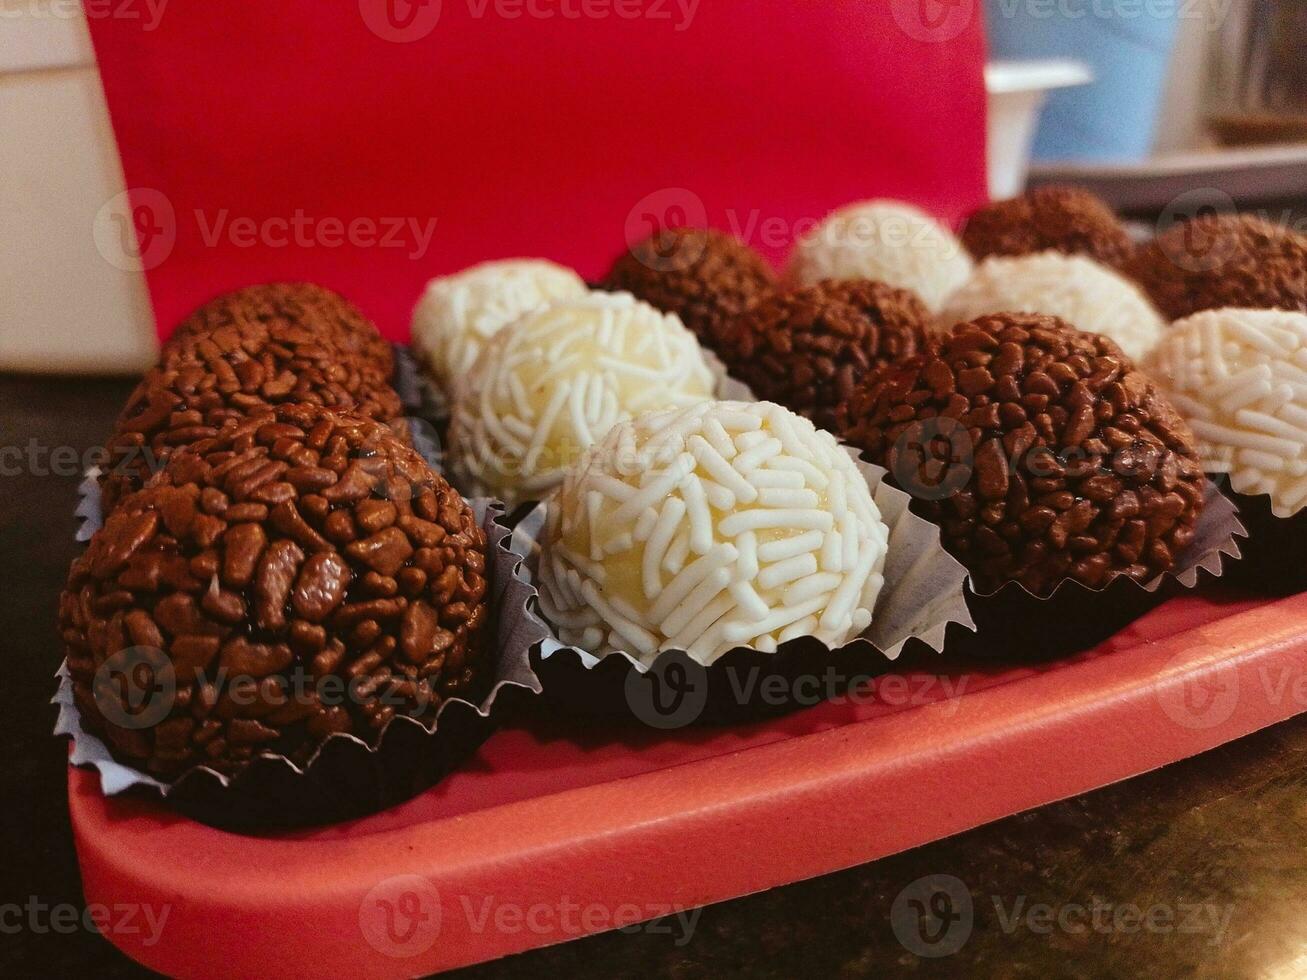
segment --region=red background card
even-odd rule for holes
[[[283,0],[172,0],[155,16],[89,16],[133,206],[133,218],[161,333],[213,293],[251,282],[295,277],[318,280],[354,298],[392,338],[405,338],[411,309],[426,278],[495,256],[542,255],[597,278],[630,237],[644,237],[655,223],[706,223],[738,234],[775,260],[784,255],[795,232],[843,202],[876,195],[910,199],[951,221],[984,197],[984,48],[978,3],[942,5],[932,0],[824,0],[818,4],[732,0]]]

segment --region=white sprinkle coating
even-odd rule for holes
[[[643,411],[692,404],[712,398],[714,379],[696,339],[673,314],[665,314],[625,293],[590,293],[578,298],[559,301],[528,313],[490,339],[455,393],[450,430],[452,467],[465,492],[500,497],[510,505],[539,498],[561,481],[564,470],[617,423]],[[666,491],[651,486],[622,500],[623,520],[635,520]],[[693,469],[696,459],[680,445],[682,468]],[[611,485],[595,488],[609,499],[615,494]],[[668,473],[667,489],[675,484],[676,474]],[[620,482],[624,475],[618,470],[611,476]]]
[[[1142,359],[1160,340],[1166,323],[1138,287],[1114,271],[1088,257],[1047,251],[1027,256],[994,256],[981,261],[968,281],[949,298],[934,323],[939,330],[949,330],[955,323],[998,312],[1038,313],[1058,316],[1081,330],[1102,334],[1115,341],[1131,359]]]
[[[564,642],[601,656],[622,650],[647,661],[660,650],[677,647],[707,664],[738,644],[773,653],[780,642],[811,634],[834,648],[868,626],[881,588],[889,533],[860,471],[831,435],[773,403],[703,402],[686,407],[645,413],[615,426],[575,464],[549,499],[540,560],[541,606]],[[731,497],[730,507],[717,507],[712,486]],[[603,559],[592,560],[597,537],[603,540]],[[821,479],[805,479],[808,470]]]
[[[1194,432],[1205,470],[1229,473],[1232,489],[1248,495],[1268,494],[1277,517],[1289,517],[1307,507],[1307,374],[1298,366],[1307,362],[1307,315],[1297,312],[1227,308],[1200,312],[1173,324],[1143,366],[1168,392]]]
[[[950,294],[966,281],[972,269],[971,258],[955,235],[925,212],[903,202],[875,200],[850,204],[828,215],[817,228],[797,241],[789,263],[789,279],[801,285],[811,285],[828,278],[843,279],[869,278],[915,292],[932,312],[938,310]]]
[[[449,276],[431,279],[413,312],[412,342],[421,360],[443,389],[450,393],[472,365],[488,338],[525,313],[557,300],[579,297],[587,293],[586,283],[572,270],[542,259],[512,259],[481,263]]]

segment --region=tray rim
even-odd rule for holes
[[[448,895],[522,906],[558,904],[560,894],[579,904],[697,907],[857,865],[1176,762],[1307,710],[1307,704],[1272,695],[1258,673],[1269,665],[1307,674],[1307,597],[1306,593],[1226,616],[1152,642],[969,693],[952,703],[936,703],[678,765],[368,835],[311,842],[246,837],[200,826],[140,800],[104,799],[93,772],[69,768],[69,805],[87,902],[172,903],[173,928],[153,947],[132,935],[108,935],[131,958],[171,975],[194,976],[275,971],[286,977],[315,976],[324,962],[366,976],[407,976],[455,968],[604,930],[561,927],[507,933],[481,928],[449,912]],[[415,873],[435,884],[446,910],[437,942],[410,958],[391,958],[365,943],[359,922],[361,903],[378,881]],[[1168,718],[1161,698],[1180,696],[1186,683],[1217,679],[1239,689],[1230,715],[1206,727],[1188,727]],[[250,931],[246,941],[224,949],[221,965],[206,961],[205,937],[232,927]]]

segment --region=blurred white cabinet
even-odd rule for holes
[[[155,330],[142,273],[123,257],[97,245],[96,226],[124,189],[123,176],[84,19],[78,6],[65,0],[0,0],[0,370],[72,373],[133,373],[144,369],[155,357]]]

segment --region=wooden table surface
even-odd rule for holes
[[[1307,719],[1298,718],[1174,766],[869,864],[713,907],[626,933],[609,933],[448,975],[468,978],[801,976],[1114,978],[1119,977],[1307,978],[1307,846]],[[0,893],[0,975],[133,977],[145,973],[92,931],[68,923],[84,909],[65,801],[65,745],[50,736],[55,711],[47,704],[60,657],[53,626],[56,597],[72,555],[77,471],[86,452],[102,438],[131,385],[124,381],[0,378],[0,568],[0,635],[4,636],[7,697],[0,721],[6,751],[0,769],[0,840],[5,841]],[[214,936],[214,954],[239,937]]]

